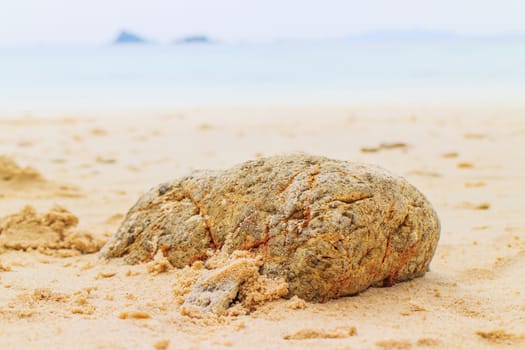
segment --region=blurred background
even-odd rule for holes
[[[524,99],[525,89],[525,2],[516,0],[487,1],[455,0],[428,1],[398,0],[349,1],[345,0],[308,1],[291,0],[285,1],[208,0],[186,1],[154,0],[142,1],[17,0],[2,3],[0,14],[0,115],[27,115],[165,110],[191,106],[340,106],[370,104],[517,104]]]

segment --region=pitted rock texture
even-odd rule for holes
[[[102,256],[107,258],[124,257],[125,261],[132,264],[151,260],[159,249],[174,267],[183,267],[221,252],[229,254],[237,250],[249,250],[263,259],[259,272],[269,277],[282,278],[288,283],[289,296],[296,295],[308,301],[322,301],[359,292],[371,286],[389,286],[396,282],[424,275],[434,254],[440,234],[440,224],[436,213],[426,198],[406,180],[379,167],[306,155],[285,155],[253,160],[221,172],[198,172],[181,179],[159,185],[143,195],[130,210],[119,229],[102,250]]]

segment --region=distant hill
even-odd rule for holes
[[[423,42],[447,41],[458,40],[497,40],[520,41],[525,40],[525,33],[502,33],[478,35],[462,35],[452,32],[424,30],[414,29],[416,30],[391,30],[367,32],[350,36],[346,38],[346,40],[369,41],[403,41],[414,42],[418,41]]]
[[[449,32],[439,31],[417,30],[401,30],[397,31],[379,31],[369,32],[351,37],[357,39],[382,41],[387,40],[387,41],[398,40],[403,41],[410,40],[414,40],[418,41],[425,40],[448,40],[460,38],[457,34]]]
[[[174,43],[177,44],[209,44],[214,43],[214,41],[208,37],[204,35],[191,35],[193,36],[188,36],[181,38],[175,40]]]
[[[142,44],[149,43],[149,41],[136,34],[127,31],[123,31],[118,34],[118,35],[113,41],[114,46],[115,45],[126,44]]]

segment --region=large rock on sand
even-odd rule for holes
[[[143,195],[130,210],[119,229],[102,250],[102,255],[107,258],[122,257],[129,263],[149,262],[159,249],[174,267],[182,267],[218,254],[230,254],[237,250],[248,250],[263,258],[259,272],[271,278],[283,278],[288,284],[288,293],[310,301],[322,301],[359,292],[371,286],[385,286],[424,275],[433,256],[439,238],[440,226],[436,213],[424,195],[404,179],[376,166],[305,155],[286,155],[249,161],[222,172],[197,172],[181,179],[159,185]]]

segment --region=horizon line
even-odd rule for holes
[[[214,44],[267,44],[287,42],[308,42],[354,40],[383,41],[396,40],[404,41],[433,40],[484,39],[500,40],[511,39],[525,40],[525,32],[517,31],[509,31],[489,33],[473,34],[466,34],[455,31],[439,30],[421,28],[403,29],[382,29],[357,32],[336,36],[314,37],[316,36],[287,36],[268,38],[238,39],[227,39],[218,37],[204,33],[191,33],[173,38],[168,41],[163,41],[149,38],[142,35],[137,31],[125,28],[117,32],[105,42],[94,43],[70,42],[57,42],[11,43],[4,45],[0,43],[0,49],[13,48],[52,48],[83,47],[88,48],[92,47],[146,44],[163,46],[180,45],[185,45],[184,40],[189,38],[198,37],[202,37]],[[118,43],[117,38],[124,33],[130,34],[140,39],[140,42],[134,43]]]

